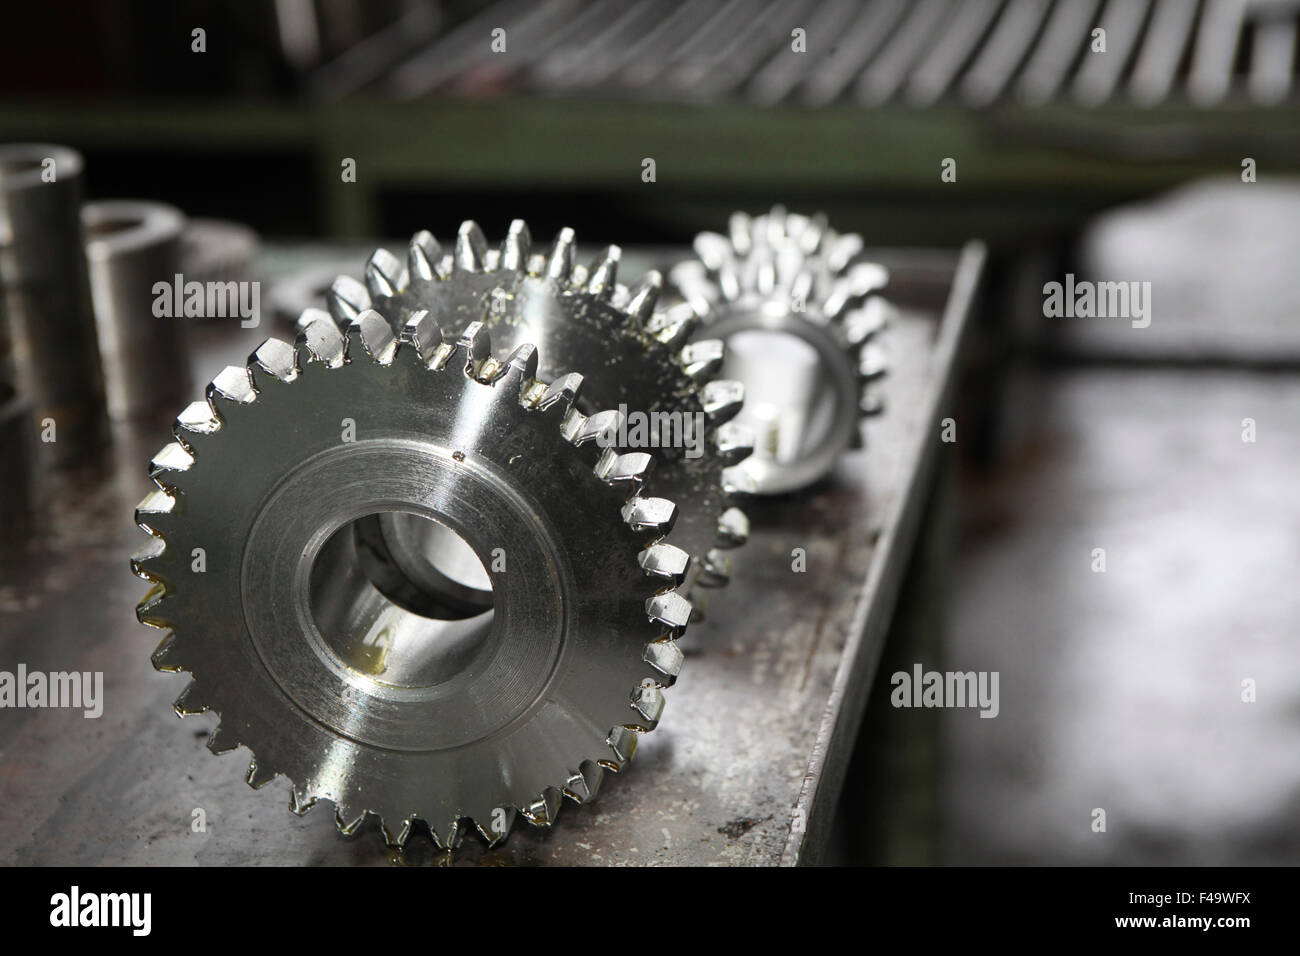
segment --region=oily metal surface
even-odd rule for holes
[[[452,862],[610,864],[764,864],[802,858],[824,840],[817,811],[806,814],[808,848],[786,849],[801,791],[833,801],[840,739],[851,745],[857,701],[864,700],[925,485],[922,453],[934,443],[931,410],[951,376],[952,347],[966,316],[959,310],[940,323],[954,257],[901,255],[881,258],[890,266],[900,313],[893,327],[894,363],[885,389],[891,413],[866,424],[872,452],[846,455],[833,475],[804,496],[760,501],[751,541],[733,586],[719,593],[711,619],[687,632],[686,663],[661,727],[645,739],[624,781],[604,789],[596,803],[566,810],[550,830],[524,829],[496,850],[469,841]],[[17,530],[0,558],[0,641],[4,666],[103,671],[105,711],[97,721],[70,710],[0,711],[0,860],[7,863],[323,864],[449,862],[429,841],[412,839],[404,851],[387,850],[372,826],[342,840],[327,815],[289,816],[279,795],[252,791],[238,777],[246,752],[214,759],[200,746],[216,719],[159,720],[175,693],[175,679],[153,672],[141,654],[153,636],[129,619],[138,585],[121,572],[121,553],[139,536],[125,512],[145,487],[137,465],[167,433],[163,421],[149,428],[117,428],[114,454],[81,479],[86,490],[72,495],[74,476],[56,476],[40,536]],[[256,332],[202,328],[195,353],[238,361],[257,342]],[[790,551],[805,548],[809,572],[792,574]],[[201,808],[206,829],[192,827]],[[872,629],[855,630],[866,614]]]

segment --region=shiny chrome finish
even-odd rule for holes
[[[737,467],[758,494],[777,494],[801,489],[827,475],[842,452],[861,443],[860,416],[878,412],[884,407],[870,385],[885,372],[884,354],[875,340],[887,323],[890,308],[880,294],[889,276],[882,265],[859,261],[863,243],[859,235],[839,235],[828,229],[823,218],[788,214],[780,207],[753,219],[741,213],[733,216],[729,236],[704,232],[695,239],[697,258],[676,265],[669,278],[676,292],[705,318],[696,335],[728,343],[721,374],[742,382],[747,400],[738,422],[753,432],[755,453]]]
[[[38,449],[43,462],[56,465],[73,462],[106,442],[108,432],[95,324],[82,237],[83,161],[81,155],[66,147],[47,144],[0,145],[0,312],[13,353],[13,382],[19,394],[30,401],[37,428],[55,440],[40,441]]]
[[[189,393],[191,386],[183,316],[156,315],[154,286],[164,282],[169,290],[181,268],[181,239],[186,219],[178,209],[158,202],[106,201],[87,204],[81,211],[109,414],[115,420],[134,418],[162,406],[176,406]]]
[[[638,734],[654,728],[683,657],[676,644],[691,609],[672,589],[682,578],[667,540],[676,511],[645,484],[651,457],[596,447],[592,424],[612,419],[580,412],[581,375],[541,380],[536,349],[524,344],[498,361],[483,325],[470,322],[458,340],[446,340],[429,312],[413,312],[395,334],[385,319],[367,308],[342,330],[326,315],[306,324],[296,347],[269,338],[244,365],[226,368],[176,421],[176,441],[158,452],[150,471],[158,488],[139,505],[135,518],[151,539],[133,560],[133,571],[155,585],[137,609],[142,622],[171,630],[154,655],[155,667],[194,676],[175,706],[181,715],[213,710],[222,717],[208,744],[215,753],[245,745],[253,752],[247,781],[259,787],[281,773],[292,782],[291,809],[301,814],[322,798],[335,803],[338,827],[349,834],[370,814],[379,816],[387,841],[400,845],[420,822],[445,846],[455,846],[470,819],[489,843],[504,838],[517,814],[538,826],[552,823],[564,796],[582,802],[595,795],[605,770],[618,770],[632,757]],[[463,587],[459,607],[440,606],[447,578]],[[201,547],[206,570],[194,573],[194,553]]]

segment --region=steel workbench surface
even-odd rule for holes
[[[0,864],[273,865],[395,863],[768,865],[818,862],[826,845],[831,819],[933,474],[955,361],[982,267],[983,247],[973,243],[960,252],[891,252],[878,257],[891,267],[891,297],[901,312],[884,339],[892,367],[883,389],[888,411],[865,425],[867,449],[846,455],[832,477],[805,493],[746,505],[754,529],[728,588],[710,593],[708,615],[682,638],[687,658],[658,730],[645,737],[628,771],[607,777],[598,800],[581,807],[567,801],[554,827],[542,831],[520,821],[505,844],[491,850],[474,835],[448,855],[418,832],[403,850],[388,849],[372,821],[349,839],[339,836],[327,804],[298,819],[288,809],[288,788],[281,779],[256,792],[243,783],[248,751],[213,757],[203,745],[216,715],[178,720],[170,706],[189,678],[154,672],[148,658],[163,633],[137,624],[132,609],[147,587],[128,572],[128,558],[142,541],[131,511],[149,487],[144,471],[151,454],[169,438],[168,420],[116,428],[113,446],[97,460],[43,478],[40,511],[30,523],[6,526],[0,554],[0,670],[103,672],[103,713],[93,720],[72,709],[0,709]],[[205,381],[229,361],[241,361],[265,335],[292,336],[268,318],[258,330],[200,325],[192,337],[196,381]],[[806,572],[792,570],[795,548],[806,554]]]

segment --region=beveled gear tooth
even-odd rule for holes
[[[155,670],[165,673],[179,673],[185,669],[178,658],[178,651],[179,643],[174,632],[165,636],[155,649],[151,656],[151,663]]]
[[[484,362],[491,358],[491,335],[485,323],[480,321],[470,323],[464,330],[456,344],[456,349],[465,355],[464,372],[471,377],[477,377]]]
[[[158,581],[156,567],[166,550],[166,542],[162,538],[150,536],[147,540],[132,556],[130,562],[131,570],[137,577],[150,582]]]
[[[679,634],[685,630],[691,619],[692,606],[688,600],[676,591],[666,591],[651,596],[646,602],[646,612],[649,619],[670,629],[672,633]]]
[[[742,546],[748,539],[750,531],[750,524],[749,520],[743,511],[735,507],[730,507],[719,515],[717,529],[717,541],[718,547],[731,548]]]
[[[533,252],[528,256],[526,272],[530,275],[535,276],[539,276],[543,275],[546,269],[546,256],[540,252]]]
[[[886,408],[885,399],[874,389],[868,386],[863,389],[859,403],[859,412],[864,416],[875,416],[881,414]]]
[[[721,369],[725,358],[725,345],[721,339],[705,339],[689,343],[680,351],[680,360],[684,373],[697,382],[703,382],[710,378]]]
[[[374,251],[367,262],[364,271],[365,281],[371,300],[392,298],[400,294],[408,285],[408,275],[405,267],[399,258],[386,249],[380,248]]]
[[[514,348],[507,361],[507,365],[510,372],[518,377],[518,384],[520,400],[524,402],[529,392],[536,383],[539,360],[537,350],[531,343],[524,343]]]
[[[677,348],[687,341],[699,324],[700,318],[694,303],[689,301],[677,304],[664,311],[654,313],[645,325],[645,332],[668,348]]]
[[[524,219],[515,219],[510,224],[509,229],[501,250],[500,263],[502,269],[517,272],[523,272],[527,267],[531,246],[531,233]]]
[[[484,257],[484,271],[489,273],[499,271],[501,263],[501,255],[500,250],[493,248],[488,248]]]
[[[302,311],[294,325],[295,333],[295,341],[297,341],[305,330],[311,323],[323,319],[344,328],[351,320],[350,318],[340,320],[331,313],[317,307],[308,307]]]
[[[577,771],[570,772],[564,788],[564,794],[579,804],[584,804],[593,800],[597,797],[604,773],[603,769],[593,761],[588,760],[582,762]]]
[[[637,560],[644,572],[648,575],[669,580],[675,585],[681,584],[685,579],[691,560],[690,555],[682,549],[664,542],[658,542],[643,550],[637,556]]]
[[[223,401],[236,405],[248,405],[256,401],[257,394],[246,366],[227,366],[212,379],[206,389],[206,396],[210,405],[215,409],[214,401]]]
[[[205,745],[210,752],[217,755],[235,750],[240,744],[234,731],[225,724],[221,723],[209,734]]]
[[[304,815],[318,804],[319,797],[295,786],[291,786],[290,791],[290,811],[298,816]]]
[[[581,445],[593,440],[604,449],[613,445],[624,423],[624,416],[619,410],[604,410],[589,416],[584,416],[576,409],[571,409],[561,426],[562,433],[567,440],[576,445]]]
[[[307,362],[319,363],[329,369],[337,369],[344,365],[347,357],[346,340],[343,333],[335,322],[327,318],[318,318],[308,323],[299,335],[299,366],[303,366],[301,350],[305,349],[307,353]]]
[[[409,283],[431,283],[437,279],[439,270],[438,265],[443,255],[440,245],[432,233],[426,230],[421,230],[413,235],[408,245],[407,260],[407,271]]]
[[[197,438],[213,434],[221,428],[221,422],[206,401],[195,401],[186,406],[173,422],[173,435],[188,444]]]
[[[139,527],[150,532],[159,530],[158,525],[160,519],[165,519],[174,513],[177,503],[177,497],[170,491],[160,488],[156,488],[148,493],[137,505],[134,515],[135,521]]]
[[[843,327],[846,339],[850,346],[861,346],[885,330],[890,325],[892,308],[886,300],[877,296],[871,296],[861,306],[847,313],[843,320]]]
[[[378,364],[386,366],[393,362],[397,349],[397,340],[387,320],[374,310],[365,310],[348,326],[347,337],[349,344],[348,353],[355,357],[359,354],[354,346],[359,345],[366,355]]]
[[[825,253],[827,266],[832,273],[838,273],[843,272],[865,247],[864,241],[860,235],[851,233],[837,236],[830,244]]]
[[[483,272],[487,251],[487,240],[482,230],[474,220],[466,220],[461,225],[458,231],[455,248],[454,261],[457,268],[470,272]]]
[[[254,758],[250,761],[246,778],[247,784],[254,789],[260,789],[273,781],[278,774],[275,770]]]
[[[606,740],[607,744],[610,748],[613,760],[607,761],[601,761],[601,765],[606,769],[618,772],[633,759],[637,748],[639,735],[636,728],[620,725],[612,728]]]
[[[618,245],[611,245],[602,251],[592,265],[586,284],[586,290],[598,298],[608,301],[612,296],[617,283],[617,273],[622,251]]]
[[[162,629],[172,627],[172,622],[166,617],[159,613],[159,609],[171,594],[163,583],[157,581],[135,606],[135,613],[138,621],[142,624],[153,628]]]
[[[629,482],[635,484],[638,488],[653,465],[654,459],[650,454],[642,452],[634,452],[620,455],[614,448],[606,448],[602,454],[594,469],[595,474],[605,482],[612,485],[619,482]]]
[[[887,374],[889,365],[886,351],[878,343],[868,342],[861,348],[858,358],[858,374],[861,382],[865,383],[879,379]]]
[[[698,258],[709,271],[717,272],[731,265],[733,261],[733,244],[725,237],[715,232],[702,232],[696,236],[693,242],[693,248]]]
[[[533,826],[548,827],[554,823],[559,811],[563,797],[562,793],[558,788],[548,787],[525,807],[520,810],[522,814]]]
[[[707,382],[700,388],[701,405],[710,422],[716,425],[720,425],[735,417],[742,409],[744,401],[744,385],[738,381],[721,379]]]
[[[426,364],[432,362],[436,356],[439,348],[443,343],[443,335],[438,323],[428,311],[422,309],[412,313],[404,323],[400,335],[400,340],[402,344],[411,346],[416,356]]]
[[[583,376],[576,372],[567,374],[553,381],[536,401],[536,407],[540,410],[545,410],[556,406],[566,415],[581,391]]]
[[[575,258],[575,234],[573,228],[563,227],[554,240],[547,256],[545,272],[548,278],[561,281],[568,281],[572,275]]]
[[[341,804],[336,804],[335,815],[335,822],[337,830],[344,836],[350,836],[357,832],[362,825],[367,814],[365,810],[356,810]]]
[[[732,575],[732,562],[730,557],[715,549],[711,549],[708,553],[701,558],[698,563],[699,567],[695,582],[697,586],[708,588],[717,588],[726,586]]]
[[[624,309],[628,316],[640,326],[645,324],[652,315],[663,284],[662,274],[656,270],[650,270],[631,290],[630,297]]]
[[[726,467],[737,464],[750,456],[754,450],[755,438],[753,430],[748,426],[733,421],[725,423],[717,428],[714,440],[716,452]]]
[[[351,276],[341,274],[332,282],[327,298],[328,313],[337,324],[345,325],[349,323],[361,312],[372,307],[371,297],[366,285]],[[299,320],[300,330],[317,317],[313,314],[312,320],[307,319],[307,310]],[[320,311],[313,309],[313,313]]]
[[[289,383],[295,380],[299,373],[295,350],[292,345],[280,339],[272,337],[267,339],[250,355],[248,365],[253,375],[255,386],[261,386],[265,377],[259,373],[259,369],[270,377],[281,382]]]
[[[660,674],[659,683],[665,686],[671,686],[679,675],[684,659],[683,653],[675,640],[669,639],[646,644],[643,659]]]
[[[722,484],[724,493],[730,496],[745,497],[756,495],[758,491],[757,481],[751,472],[746,469],[744,462],[739,465],[730,467],[722,470]]]
[[[207,712],[210,708],[209,703],[203,698],[203,694],[197,682],[191,681],[176,699],[173,704],[173,708],[179,717],[192,716]]]
[[[746,212],[735,212],[728,218],[729,242],[739,255],[747,255],[752,247],[754,228],[753,220]]]
[[[809,217],[800,217],[803,221],[803,226],[794,237],[802,254],[806,256],[812,256],[817,253],[829,227],[828,218],[824,213],[818,212]]]
[[[631,706],[643,719],[637,723],[643,731],[652,731],[656,728],[664,710],[665,698],[660,689],[651,681],[646,681],[632,692]]]
[[[194,462],[194,457],[180,442],[171,442],[162,447],[152,458],[149,467],[149,477],[164,488],[180,474],[189,470]]]
[[[517,818],[517,810],[513,807],[500,807],[493,810],[487,821],[482,821],[475,818],[473,822],[475,827],[490,847],[496,846],[508,836]]]
[[[453,850],[459,845],[466,831],[462,826],[460,819],[455,819],[442,826],[436,827],[426,821],[430,832],[437,846],[444,850]]]
[[[413,829],[413,820],[408,817],[398,821],[397,826],[392,826],[385,818],[381,823],[381,833],[386,845],[393,848],[402,848],[408,840]]]
[[[622,506],[621,512],[625,523],[635,531],[647,531],[662,535],[667,534],[671,531],[677,519],[678,509],[674,502],[665,498],[635,496]]]

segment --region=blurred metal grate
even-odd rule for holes
[[[523,93],[703,102],[745,100],[762,104],[875,106],[894,103],[920,108],[951,102],[982,108],[1008,102],[1037,105],[1066,100],[1089,108],[1120,102],[1152,107],[1172,101],[1207,107],[1229,102],[1271,106],[1295,97],[1300,6],[1295,0],[730,0],[719,3],[689,3],[684,0],[499,0],[452,24],[372,85],[402,100],[437,94],[484,95]],[[493,50],[493,30],[505,30],[507,49]],[[1105,31],[1105,49],[1094,48],[1096,30]],[[801,30],[805,49],[795,49],[795,29]]]

